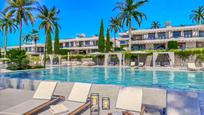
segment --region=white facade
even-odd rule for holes
[[[204,25],[197,25],[193,26],[187,26],[175,27],[167,26],[166,28],[152,29],[134,30],[132,33],[132,38],[131,45],[132,50],[140,50],[165,49],[169,48],[167,46],[168,41],[177,41],[180,49],[193,48],[197,48],[204,47]],[[120,45],[124,45],[127,46],[129,42],[128,33],[128,32],[124,33],[121,33],[119,34],[121,38],[118,39]]]
[[[73,54],[77,54],[81,53],[82,54],[86,54],[96,52],[98,51],[98,37],[94,37],[96,36],[92,37],[88,37],[90,38],[85,37],[75,38],[68,39],[64,39],[60,40],[60,48],[63,49],[67,49]],[[35,50],[35,45],[33,44],[24,44],[23,46],[22,44],[22,49],[24,49],[29,53],[36,53],[34,52]],[[43,44],[37,44],[36,46],[37,46],[36,51],[38,54],[42,54],[44,51],[44,49],[45,45]],[[19,48],[19,46],[10,46],[12,47],[8,47],[8,49]],[[114,44],[115,41],[111,39],[111,40]],[[54,40],[53,42],[53,50],[54,48]]]

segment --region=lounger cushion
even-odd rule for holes
[[[116,104],[116,108],[127,110],[139,112],[141,112],[142,102],[142,89],[140,88],[127,87],[127,88],[120,89],[117,100]]]
[[[37,90],[36,91],[33,97],[35,99],[47,99],[47,100],[51,99],[52,96],[56,86],[57,82],[43,82],[45,81],[41,82],[40,83]]]
[[[71,101],[65,101],[60,104],[62,104],[67,107],[69,111],[61,114],[57,114],[60,115],[66,115],[70,113],[68,112],[71,112],[75,110],[84,104],[84,103],[75,102]],[[52,115],[52,112],[49,110],[47,110],[43,112],[38,115]],[[90,114],[90,113],[89,112],[89,114]]]
[[[50,109],[49,110],[54,114],[58,114],[68,112],[69,110],[67,107],[62,104],[57,104],[59,105],[54,105],[50,106]]]
[[[91,88],[91,84],[85,83],[75,83],[69,96],[68,100],[73,101],[85,103],[87,100],[88,95]]]

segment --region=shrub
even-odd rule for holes
[[[176,41],[169,41],[168,44],[168,48],[169,50],[174,49],[178,49],[178,42]]]
[[[26,52],[25,50],[13,49],[11,51],[10,49],[7,53],[6,57],[9,59],[8,64],[8,69],[13,70],[21,70],[28,69],[30,68],[29,63],[29,61],[27,57]]]
[[[60,49],[60,55],[67,55],[69,51],[68,49]]]

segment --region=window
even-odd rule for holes
[[[204,37],[204,31],[199,31],[199,37]]]
[[[174,31],[173,34],[173,38],[177,38],[181,37],[181,32],[179,31]]]
[[[85,42],[86,46],[90,46],[90,41],[87,41]]]
[[[65,42],[65,47],[69,47],[69,42],[67,42],[66,44]]]
[[[151,40],[155,39],[156,37],[155,38],[155,33],[149,33],[148,35],[148,39]]]
[[[179,43],[178,45],[179,49],[183,49],[182,50],[186,49],[186,44],[184,43]]]
[[[165,49],[165,45],[163,44],[154,44],[154,49],[157,50],[161,50]]]
[[[145,45],[143,44],[141,45],[134,45],[132,46],[132,50],[145,50]]]
[[[126,41],[120,41],[120,45],[125,45],[129,42]]]
[[[83,45],[83,41],[80,41],[79,43],[79,47],[82,47]]]
[[[128,35],[124,35],[124,36],[121,37],[123,38],[129,38],[129,36]]]
[[[142,40],[143,38],[143,36],[141,35],[134,35],[132,39],[133,41],[136,40]]]
[[[192,30],[188,30],[190,31],[184,31],[184,37],[187,38],[191,38],[192,36]]]
[[[165,32],[162,32],[158,33],[158,39],[166,39],[166,33]]]
[[[74,46],[74,43],[72,42],[71,41],[69,46],[72,47]]]

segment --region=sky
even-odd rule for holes
[[[60,17],[59,23],[61,26],[60,35],[60,39],[64,39],[75,38],[77,34],[83,33],[87,35],[85,36],[90,36],[95,35],[99,33],[100,22],[102,18],[106,29],[110,24],[110,18],[116,16],[118,12],[116,11],[113,12],[112,10],[115,6],[115,3],[123,0],[38,0],[41,5],[45,5],[49,7],[55,6],[60,10],[59,19]],[[147,20],[144,20],[141,27],[139,28],[137,24],[134,21],[133,24],[134,28],[141,29],[142,28],[150,28],[152,21],[159,21],[163,27],[166,21],[170,21],[172,26],[181,25],[191,25],[193,24],[189,16],[191,13],[191,11],[198,8],[198,6],[204,6],[204,0],[148,0],[150,1],[140,8],[138,9],[147,15]],[[19,31],[15,31],[17,32],[13,34],[9,34],[8,42],[8,46],[13,46],[19,44]],[[23,25],[23,34],[24,36],[28,33],[33,29],[31,25]],[[39,30],[40,32],[40,39],[37,43],[45,43],[45,34],[43,30]],[[7,6],[6,0],[0,0],[0,12]],[[34,29],[39,29],[38,27],[41,20],[37,19],[35,24]],[[3,47],[3,36],[0,32],[0,46]],[[139,0],[134,0],[137,1]]]

